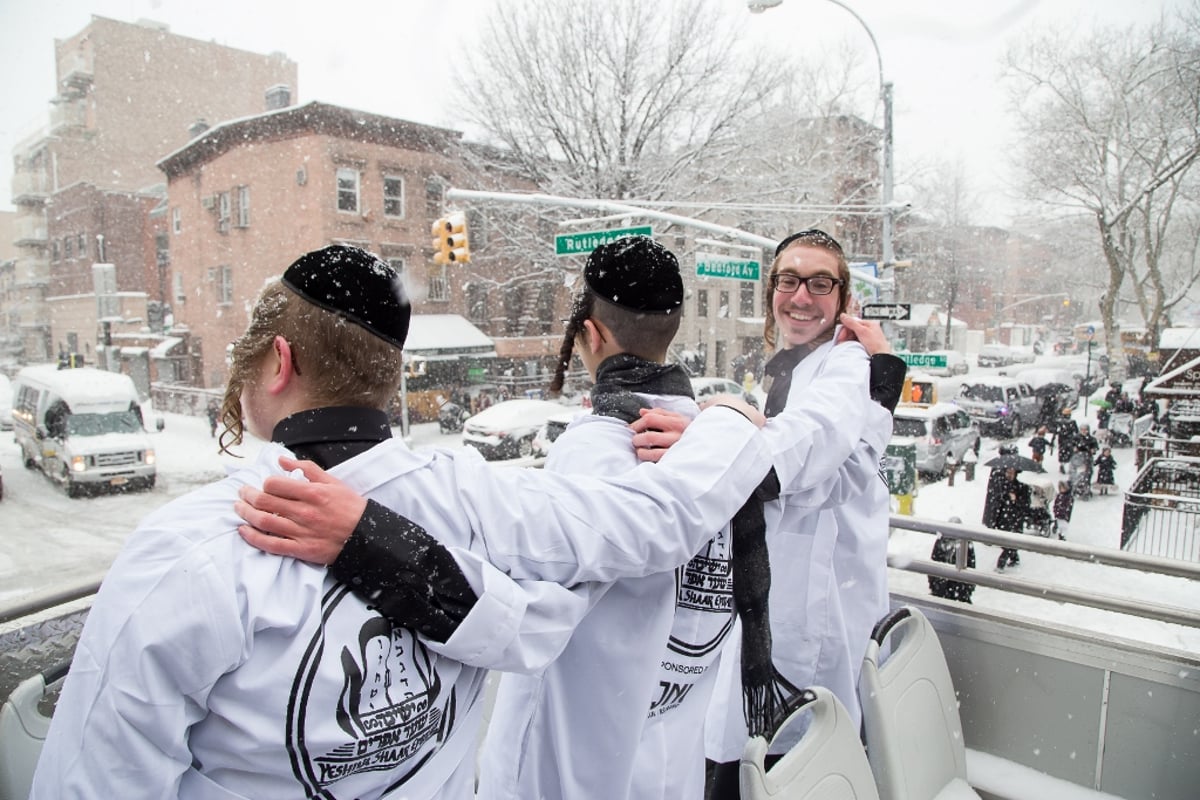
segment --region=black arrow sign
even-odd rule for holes
[[[869,304],[862,307],[862,318],[866,320],[883,320],[900,321],[909,320],[911,315],[911,306],[907,304]]]

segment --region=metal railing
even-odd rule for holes
[[[1125,502],[1122,520],[1121,547],[1127,551],[1200,563],[1200,534],[1197,527],[1200,522],[1200,457],[1181,456],[1173,458],[1153,458],[1142,467],[1129,490],[1125,492]]]
[[[1200,581],[1200,563],[1131,553],[973,526],[899,515],[891,515],[892,528],[935,534],[943,534],[960,542],[974,542],[1046,554],[1077,561],[1099,564]],[[1122,597],[970,569],[961,569],[954,565],[905,557],[889,557],[889,566],[907,571],[1045,599],[1065,602],[1193,627],[1200,628],[1200,611],[1143,600]]]

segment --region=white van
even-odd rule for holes
[[[88,489],[153,488],[156,478],[155,453],[143,425],[137,392],[132,379],[126,375],[90,368],[60,369],[53,364],[23,368],[13,381],[13,410],[14,433],[26,467],[40,469],[53,480],[63,485],[70,497],[78,496]]]

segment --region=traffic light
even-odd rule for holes
[[[451,215],[448,219],[448,230],[447,243],[449,252],[448,258],[451,263],[466,263],[470,261],[470,257],[466,216],[460,212]]]
[[[466,263],[470,261],[470,255],[467,226],[465,214],[457,212],[446,217],[440,218],[434,222],[432,228],[435,263],[443,264],[450,263]]]
[[[441,264],[445,264],[449,262],[450,249],[447,240],[447,236],[451,227],[447,218],[440,218],[435,220],[432,226],[431,232],[433,236],[432,244],[434,251],[433,259],[435,263]]]

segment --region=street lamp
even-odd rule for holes
[[[885,80],[881,52],[871,29],[857,12],[839,0],[827,0],[851,14],[865,30],[876,54],[881,94],[884,111],[884,125],[882,149],[882,210],[881,277],[883,269],[892,270],[895,259],[893,244],[893,112],[892,105],[893,84]],[[782,4],[782,0],[747,0],[749,10],[753,13],[759,13]],[[885,293],[891,295],[894,291],[894,284],[885,281]]]

